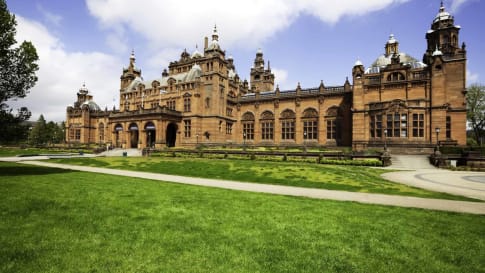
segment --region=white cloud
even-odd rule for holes
[[[273,68],[271,69],[275,77],[275,85],[278,85],[282,90],[287,89],[293,88],[296,86],[291,86],[291,87],[287,85],[288,73],[289,72],[283,69]]]
[[[224,48],[232,47],[253,48],[260,46],[264,40],[287,27],[302,13],[310,14],[327,23],[334,24],[343,16],[354,15],[361,15],[382,9],[390,5],[408,1],[406,0],[349,0],[345,1],[337,0],[247,0],[230,1],[210,0],[203,1],[195,0],[180,1],[176,0],[138,0],[135,5],[131,0],[86,0],[90,13],[98,19],[105,28],[112,29],[123,27],[136,32],[149,41],[156,48],[164,48],[185,46],[197,43],[201,44],[201,32],[210,35],[214,24],[218,24],[220,35],[220,41]]]
[[[459,9],[459,8],[465,4],[465,3],[475,1],[473,0],[451,0],[450,8],[449,9],[451,13],[456,13]]]
[[[473,73],[469,70],[467,69],[466,75],[467,85],[467,86],[471,84],[476,83],[479,81],[479,75],[477,73]]]
[[[63,18],[60,15],[56,14],[53,13],[45,9],[41,4],[37,3],[37,10],[42,14],[44,18],[47,22],[52,24],[56,26],[59,26]]]
[[[21,106],[27,106],[32,112],[32,120],[37,120],[41,113],[47,120],[60,121],[65,120],[66,106],[73,103],[76,99],[76,93],[84,82],[101,108],[107,106],[111,108],[113,104],[113,96],[117,94],[119,83],[119,78],[123,64],[113,56],[98,52],[77,52],[71,53],[65,51],[63,45],[58,38],[51,34],[45,26],[37,22],[26,19],[16,14],[17,23],[17,41],[25,40],[32,41],[37,50],[39,57],[39,70],[37,74],[39,79],[36,85],[25,98],[8,104],[15,109]]]

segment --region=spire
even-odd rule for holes
[[[445,10],[444,6],[443,1],[441,1],[440,6],[439,12],[444,12]]]
[[[215,23],[213,32],[212,36],[212,40],[214,41],[218,41],[218,36],[217,27]]]
[[[135,57],[134,50],[133,48],[130,56],[130,62],[129,66],[134,68],[135,61]]]
[[[270,65],[270,61],[268,59],[268,64],[267,68],[268,66],[267,70],[271,70]]]

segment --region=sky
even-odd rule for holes
[[[66,107],[73,104],[77,97],[77,93],[84,83],[100,108],[118,108],[120,80],[123,67],[127,67],[132,49],[135,54],[137,67],[142,69],[142,77],[146,80],[158,78],[171,61],[178,60],[185,48],[191,54],[197,47],[202,51],[205,36],[210,37],[216,24],[219,36],[219,43],[228,56],[233,56],[237,72],[241,79],[249,79],[249,72],[258,49],[262,49],[265,61],[269,60],[280,90],[295,89],[299,82],[303,88],[317,87],[322,80],[326,86],[343,85],[347,76],[351,79],[351,69],[358,59],[367,67],[382,53],[391,32],[399,42],[399,50],[421,60],[426,48],[425,34],[438,12],[440,5],[440,0],[208,0],[25,0],[6,0],[9,11],[17,16],[17,41],[30,40],[36,48],[39,56],[38,82],[25,98],[7,102],[14,110],[26,105],[32,113],[31,120],[37,120],[42,113],[47,121],[63,121],[66,117]],[[467,47],[467,85],[474,83],[485,84],[485,35],[482,28],[485,24],[485,0],[444,0],[444,6],[455,18],[455,24],[461,26],[459,43],[465,42]]]

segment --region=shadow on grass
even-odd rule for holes
[[[6,166],[0,165],[0,176],[15,176],[38,175],[43,175],[54,174],[65,173],[78,172],[73,170],[68,170],[57,168],[49,168],[37,166],[27,166],[29,165],[23,166],[14,165],[12,166]]]

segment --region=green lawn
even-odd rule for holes
[[[0,162],[0,272],[247,272],[485,272],[485,217],[481,216],[412,209],[261,194],[174,184],[140,179],[70,171]]]
[[[30,148],[8,147],[0,147],[0,157],[5,157],[20,156],[31,155],[48,154],[71,153],[77,153],[80,151],[86,152],[90,152],[90,150],[83,149],[79,149],[71,148],[73,149],[61,148],[57,148],[53,147],[47,148]]]
[[[187,158],[155,157],[110,157],[104,158],[80,158],[56,159],[51,161],[61,163],[140,171],[198,177],[273,184],[347,191],[377,193],[457,200],[478,201],[469,198],[434,192],[388,181],[380,177],[385,170],[366,167],[329,165],[310,163],[278,162],[242,160]]]

